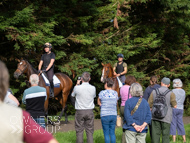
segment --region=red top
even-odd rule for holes
[[[23,125],[24,141],[27,143],[48,143],[52,138],[53,140],[53,137],[49,132],[45,131],[45,129],[39,125],[33,120],[28,112],[24,111],[23,112]]]

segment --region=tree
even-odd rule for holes
[[[4,54],[0,54],[0,59],[6,62],[10,70],[11,75],[16,68],[15,63],[15,58],[26,57],[36,68],[43,51],[42,45],[46,42],[52,43],[54,52],[56,53],[56,71],[61,71],[73,77],[74,83],[77,77],[81,75],[83,71],[88,71],[92,73],[92,82],[97,88],[97,93],[104,88],[99,80],[101,75],[101,62],[109,62],[112,64],[116,62],[118,53],[123,53],[125,57],[125,61],[128,65],[128,74],[134,75],[137,79],[144,87],[148,86],[149,78],[152,75],[157,75],[160,79],[166,76],[172,79],[179,78],[184,82],[184,87],[188,96],[190,94],[189,87],[189,63],[190,59],[189,55],[190,51],[189,49],[190,11],[190,2],[187,0],[109,0],[94,0],[48,1],[49,0],[32,1],[15,0],[13,1],[3,0],[0,4],[1,9],[0,12],[0,33],[1,37],[0,42],[0,48]],[[11,77],[11,87],[17,91],[23,79],[17,82]],[[21,88],[18,96],[23,92]]]

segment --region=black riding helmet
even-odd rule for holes
[[[45,43],[44,46],[45,49],[47,47],[51,49],[52,48],[52,44],[50,43]]]
[[[119,54],[118,53],[117,58],[122,57],[120,58],[124,58],[124,55],[123,54]]]

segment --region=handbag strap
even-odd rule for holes
[[[129,88],[128,93],[128,100],[129,98],[130,90],[130,86]]]
[[[142,97],[140,97],[136,105],[132,111],[131,110],[131,115],[133,115],[135,113],[142,101]]]

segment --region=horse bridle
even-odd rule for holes
[[[107,67],[108,69],[106,72],[106,77],[104,78],[107,78],[109,74],[109,67]],[[104,75],[105,75],[105,74],[104,73]]]
[[[18,68],[20,67],[16,68],[21,72],[21,74],[26,70],[27,66],[26,64],[25,67],[22,69]]]
[[[108,69],[106,72],[107,74],[107,78],[109,74],[109,68],[110,67],[107,67]]]

